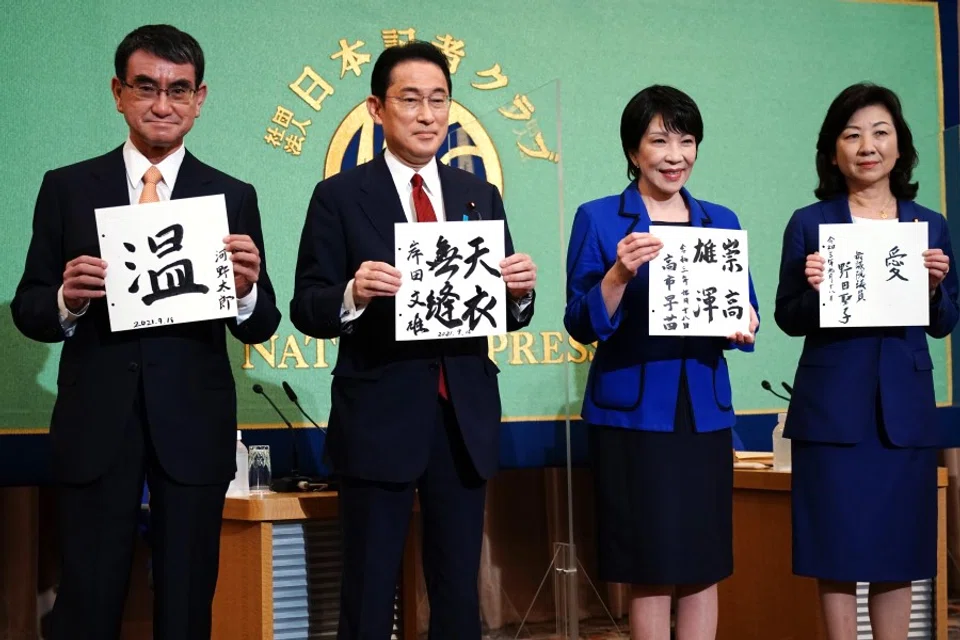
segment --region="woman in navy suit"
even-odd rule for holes
[[[875,638],[907,638],[911,603],[910,582],[936,576],[936,450],[938,433],[931,360],[925,333],[938,339],[949,335],[958,321],[958,282],[950,267],[953,261],[948,227],[944,217],[913,202],[919,186],[910,179],[918,157],[897,96],[887,88],[861,83],[846,89],[831,103],[817,141],[818,202],[796,211],[785,229],[775,316],[777,324],[789,335],[806,337],[793,388],[784,435],[792,439],[793,559],[795,574],[817,578],[828,635],[831,640],[856,638],[856,582],[870,582],[870,618]],[[930,248],[922,254],[929,276],[930,323],[927,327],[819,328],[819,287],[823,278],[824,260],[817,252],[819,223],[868,225],[908,223],[928,222]]]
[[[677,592],[677,640],[714,639],[717,625],[717,583],[732,573],[732,426],[735,420],[724,350],[735,346],[751,352],[758,323],[756,296],[750,283],[750,333],[721,338],[650,337],[649,332],[649,262],[657,257],[663,243],[649,233],[651,225],[709,226],[739,230],[736,214],[724,207],[696,199],[683,187],[692,172],[704,126],[697,106],[687,95],[671,87],[651,86],[634,95],[622,113],[621,140],[631,182],[623,192],[583,204],[576,213],[567,254],[567,303],[564,323],[571,336],[583,344],[598,342],[583,400],[582,418],[590,424],[590,445],[596,492],[600,580],[634,585],[629,617],[633,640],[669,638],[672,594]]]

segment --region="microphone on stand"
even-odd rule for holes
[[[784,396],[773,390],[771,383],[767,380],[761,380],[761,387],[773,395],[779,398],[788,402],[790,401],[790,397]]]
[[[300,404],[297,395],[289,384],[283,380],[282,386],[288,398],[298,409],[307,420],[320,430],[324,432],[325,436],[319,452],[319,460],[323,460],[326,441],[326,435],[328,432],[326,428],[322,427],[306,413]],[[328,489],[335,490],[334,482],[328,478],[324,478],[330,485]]]
[[[312,490],[311,484],[316,484],[316,481],[299,473],[299,458],[294,429],[292,425],[266,393],[262,386],[258,383],[251,386],[254,393],[263,396],[288,428],[291,436],[292,466],[290,476],[273,479],[270,484],[270,488],[274,491],[280,493],[306,491]]]
[[[783,387],[791,397],[792,398],[793,389],[792,386],[785,382],[780,382]]]

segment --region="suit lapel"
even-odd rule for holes
[[[214,170],[201,162],[187,150],[178,174],[170,200],[198,197],[211,194],[210,184],[215,176]]]
[[[624,228],[624,236],[628,235],[633,232],[638,232],[642,233],[649,232],[650,226],[650,219],[637,187],[636,183],[630,183],[620,196],[620,203],[618,213],[620,217],[624,218],[627,224]]]
[[[449,222],[484,220],[491,220],[493,216],[493,211],[483,211],[478,208],[477,203],[471,200],[469,190],[461,179],[458,170],[443,164],[437,160],[443,198],[445,219]]]
[[[359,206],[382,238],[391,248],[394,241],[394,224],[400,222],[407,222],[398,193],[382,153],[374,159],[365,165],[367,172],[361,183],[361,191],[359,195]]]
[[[100,157],[91,168],[90,199],[94,209],[130,205],[127,175],[121,147],[114,150]]]
[[[853,223],[848,201],[846,196],[838,196],[821,204],[823,219],[824,223]]]

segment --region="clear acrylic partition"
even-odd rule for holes
[[[578,419],[583,385],[593,348],[572,342],[564,328],[567,237],[576,203],[564,203],[561,101],[560,81],[553,81],[522,91],[509,85],[492,92],[488,110],[474,113],[455,100],[451,106],[449,140],[440,153],[443,162],[474,173],[500,188],[515,252],[529,254],[538,266],[535,312],[528,328],[489,338],[489,354],[501,370],[499,378],[502,402],[501,473],[489,483],[480,581],[481,613],[485,638],[580,638],[580,623],[613,631],[616,626],[606,606],[606,588],[592,582],[582,557],[594,558],[592,491],[586,465],[586,439]],[[428,606],[425,597],[418,613],[422,629],[428,626]],[[460,220],[471,211],[447,211],[447,220]],[[485,219],[481,203],[466,203]],[[575,543],[585,539],[584,550]]]

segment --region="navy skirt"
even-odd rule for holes
[[[729,429],[705,433],[696,433],[685,375],[681,375],[680,389],[674,432],[651,432],[595,425],[589,427],[591,462],[594,478],[598,549],[598,578],[603,581],[644,585],[711,584],[728,577],[733,571],[732,531],[732,494],[733,480],[732,435]]]
[[[878,405],[875,422],[860,442],[853,445],[792,441],[793,568],[795,574],[834,581],[881,582],[904,582],[932,578],[936,575],[937,545],[937,449],[896,448],[887,437]]]

